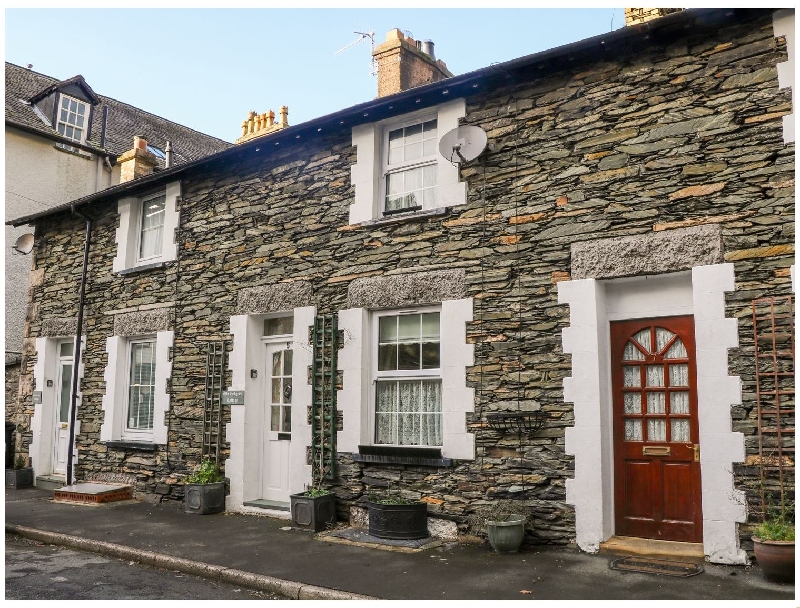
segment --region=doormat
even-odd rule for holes
[[[703,572],[703,566],[692,562],[682,562],[635,556],[630,556],[618,559],[611,562],[610,568],[614,570],[664,575],[682,577],[689,577],[694,576]]]

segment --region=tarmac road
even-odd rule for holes
[[[5,534],[5,600],[16,600],[230,600],[287,599],[263,592],[210,581],[196,576],[149,567],[127,561],[35,542],[15,535]]]

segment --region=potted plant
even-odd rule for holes
[[[311,487],[307,486],[305,491],[301,493],[290,495],[290,503],[292,520],[294,525],[300,528],[308,529],[318,532],[336,522],[336,496],[329,490],[318,485]]]
[[[795,531],[793,521],[794,503],[789,503],[788,505],[784,504],[771,514],[767,514],[763,522],[756,527],[752,534],[753,547],[757,562],[761,567],[766,579],[776,582],[794,583],[794,555]]]
[[[529,509],[517,501],[509,500],[497,500],[477,508],[467,519],[468,530],[475,535],[481,535],[485,532],[493,549],[499,554],[517,553],[524,539],[525,528],[532,526],[532,516]]]
[[[14,469],[6,469],[6,480],[5,484],[7,488],[12,488],[17,489],[31,487],[33,484],[33,468],[28,466],[27,459],[21,455],[17,455],[14,464]]]
[[[369,534],[379,538],[399,540],[407,540],[422,539],[429,536],[427,525],[427,503],[415,500],[410,500],[402,497],[398,494],[389,494],[385,496],[379,496],[371,494],[368,498]]]
[[[217,464],[206,457],[194,473],[185,478],[184,483],[186,484],[184,502],[185,512],[195,514],[211,514],[224,511],[225,502],[225,482]]]

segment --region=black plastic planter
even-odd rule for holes
[[[209,514],[218,513],[224,511],[225,505],[225,481],[206,484],[187,484],[185,487],[185,512],[192,514]]]
[[[308,497],[301,494],[290,495],[291,513],[293,524],[299,528],[308,529],[318,532],[326,528],[327,524],[334,524],[336,521],[336,502],[335,494],[328,494],[316,497]]]
[[[19,489],[33,486],[33,470],[30,466],[26,468],[16,469],[6,469],[6,476],[5,487],[10,488]]]
[[[368,502],[369,524],[369,534],[379,538],[398,540],[408,540],[421,539],[429,536],[427,528],[427,503],[420,502],[407,505],[397,505]]]

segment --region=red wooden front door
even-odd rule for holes
[[[611,322],[611,350],[614,423],[615,483],[615,522],[617,535],[689,542],[702,542],[701,488],[699,456],[694,325],[693,316]]]

